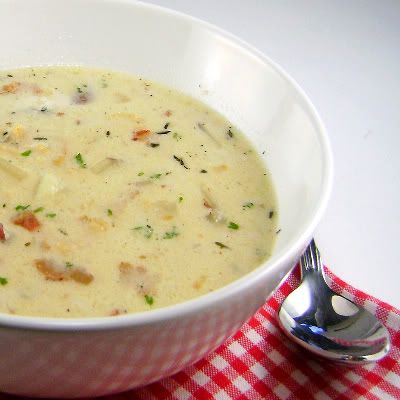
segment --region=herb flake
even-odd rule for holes
[[[74,156],[74,157],[76,161],[81,168],[86,168],[87,165],[86,164],[84,161],[83,157],[82,157],[81,153],[79,153]]]
[[[229,247],[224,244],[220,242],[217,241],[213,243],[217,244],[216,245],[222,249],[225,248],[225,249],[229,249]]]
[[[4,286],[7,285],[8,281],[8,279],[4,277],[0,277],[0,285]]]
[[[23,211],[27,210],[30,206],[31,205],[17,205],[15,208],[16,211]]]
[[[163,238],[164,239],[171,239],[178,236],[180,234],[176,231],[176,227],[173,227],[171,231],[168,231],[164,233]]]
[[[147,294],[144,297],[147,304],[149,305],[153,305],[154,301],[154,298],[151,296]]]
[[[238,230],[239,229],[239,225],[236,223],[231,221],[230,223],[229,221],[228,228],[235,230]]]
[[[32,150],[27,150],[19,154],[22,155],[20,156],[26,157],[30,156],[32,152]]]

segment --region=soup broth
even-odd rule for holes
[[[109,316],[148,310],[181,302],[220,288],[256,268],[270,256],[276,235],[277,207],[271,180],[257,152],[243,135],[223,117],[204,104],[175,90],[147,80],[121,73],[78,67],[43,67],[0,71],[0,312],[23,315],[58,317]]]

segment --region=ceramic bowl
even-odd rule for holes
[[[328,140],[323,126],[313,106],[298,85],[273,62],[242,41],[211,25],[187,16],[151,5],[121,0],[0,0],[0,46],[1,50],[0,69],[44,65],[85,65],[129,72],[176,88],[201,100],[223,114],[246,134],[265,159],[275,185],[279,207],[279,234],[274,254],[268,261],[244,277],[214,292],[184,303],[148,312],[124,316],[84,319],[56,319],[0,314],[0,391],[26,396],[49,397],[84,397],[97,396],[123,391],[152,382],[175,373],[205,356],[232,335],[266,300],[295,263],[311,236],[326,206],[332,182],[332,163]]]

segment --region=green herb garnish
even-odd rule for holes
[[[86,163],[85,163],[81,154],[82,153],[77,153],[79,154],[76,154],[74,158],[81,168],[86,168]]]
[[[246,202],[248,203],[244,203],[242,207],[243,207],[243,209],[247,208],[249,209],[255,206],[254,205],[252,202]]]
[[[274,211],[272,210],[271,210],[268,215],[270,220],[271,219],[272,219],[274,215]]]
[[[24,211],[30,207],[30,205],[17,205],[15,208],[16,211]]]
[[[180,204],[182,202],[184,198],[182,197],[184,196],[179,196],[178,201]]]
[[[19,154],[22,156],[26,157],[30,156],[30,155],[32,152],[32,150],[27,150]]]
[[[39,207],[37,208],[32,212],[37,213],[42,212],[44,209],[44,207]]]
[[[180,234],[176,231],[176,227],[173,227],[171,231],[168,231],[164,233],[163,239],[171,239],[178,236]]]
[[[0,277],[0,285],[4,286],[8,283],[8,279],[3,277]]]
[[[234,230],[238,230],[239,229],[239,225],[234,222],[230,221],[232,222],[229,222],[228,227],[229,228]]]
[[[145,237],[149,239],[150,239],[153,234],[154,230],[150,225],[147,225],[143,226],[138,226],[134,228],[133,229],[133,230],[138,231],[142,231],[144,236]]]
[[[52,218],[56,217],[56,213],[48,213],[47,212],[46,217],[51,218]]]
[[[72,268],[73,267],[73,263],[72,263],[68,261],[65,263],[66,268]]]
[[[113,215],[113,211],[111,209],[107,209],[107,214],[108,216],[112,216]]]
[[[144,174],[143,170],[142,172],[141,170],[138,174],[138,176],[143,176]]]
[[[160,178],[162,175],[162,173],[156,173],[158,174],[154,174],[149,177],[152,179],[160,179]]]
[[[154,298],[151,296],[146,294],[144,297],[147,304],[149,305],[153,305],[154,301]]]

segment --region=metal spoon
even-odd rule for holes
[[[360,364],[379,360],[387,354],[390,348],[390,339],[389,332],[374,315],[340,295],[331,290],[326,284],[319,252],[313,239],[300,259],[302,279],[302,284],[284,300],[279,312],[279,320],[281,327],[290,338],[308,350],[327,359],[350,364]]]

